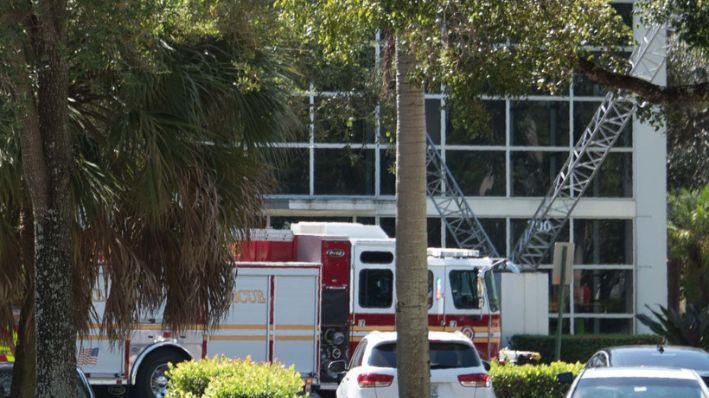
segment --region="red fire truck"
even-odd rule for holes
[[[395,329],[395,240],[391,238],[378,226],[353,223],[317,223],[304,222],[293,224],[289,230],[255,230],[250,241],[242,243],[238,260],[255,262],[264,261],[309,262],[322,264],[322,284],[320,350],[320,386],[323,390],[336,388],[336,375],[327,371],[330,361],[347,359],[363,336],[373,330],[386,331]],[[500,315],[493,269],[500,259],[480,258],[477,251],[456,249],[428,249],[428,282],[429,330],[461,331],[471,338],[484,360],[497,356],[500,340]]]
[[[77,341],[77,361],[92,386],[102,386],[110,395],[146,398],[167,396],[165,373],[168,363],[219,355],[244,358],[248,355],[257,361],[277,360],[300,371],[308,390],[336,389],[337,375],[327,371],[330,361],[347,359],[363,336],[373,330],[395,330],[395,240],[388,237],[380,227],[353,223],[296,223],[288,230],[253,230],[249,241],[240,242],[240,250],[234,265],[238,271],[230,309],[224,321],[214,330],[206,331],[201,327],[176,333],[163,327],[161,311],[141,314],[129,338],[121,342],[111,342],[96,325],[84,339]],[[471,338],[484,359],[497,356],[500,339],[500,314],[492,269],[498,260],[479,257],[475,251],[452,249],[428,249],[429,330],[461,331]],[[110,285],[99,283],[93,291],[93,303],[98,315],[102,315]]]

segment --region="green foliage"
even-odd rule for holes
[[[562,398],[571,386],[557,382],[557,374],[565,372],[572,372],[574,376],[578,375],[583,368],[581,363],[554,362],[550,364],[538,365],[527,365],[519,366],[513,365],[501,366],[496,362],[492,362],[490,372],[496,396],[508,398]]]
[[[169,378],[169,383],[170,396],[176,398],[289,398],[296,397],[303,388],[303,383],[299,375],[293,367],[285,368],[279,363],[255,363],[248,357],[244,360],[234,360],[223,357],[216,357],[212,359],[203,359],[199,361],[183,362],[175,366],[170,363]]]
[[[606,0],[559,1],[449,0],[406,2],[391,0],[331,0],[316,2],[305,0],[277,0],[281,23],[306,46],[300,51],[322,51],[326,59],[347,63],[358,62],[361,52],[371,46],[375,30],[381,30],[384,42],[396,35],[402,40],[403,48],[416,55],[418,67],[412,80],[426,83],[429,89],[438,90],[442,84],[446,84],[454,125],[457,129],[463,126],[473,134],[486,128],[485,110],[480,101],[480,94],[518,96],[528,94],[532,87],[554,92],[568,86],[572,71],[579,57],[596,58],[599,63],[619,70],[625,65],[616,56],[615,46],[630,41],[630,32]],[[390,53],[384,45],[380,67],[388,74]],[[590,55],[587,48],[608,50]]]
[[[635,315],[639,320],[657,334],[666,338],[667,342],[671,344],[698,347],[709,351],[709,306],[702,308],[689,304],[683,313],[660,306],[660,311],[658,312],[648,308],[653,315],[654,319],[645,314],[641,314]]]
[[[709,306],[709,253],[709,184],[702,189],[693,191],[683,190],[670,195],[668,199],[668,231],[669,261],[672,266],[679,268],[681,275],[682,297],[689,303],[701,308]]]
[[[657,344],[660,340],[659,336],[649,335],[607,335],[562,335],[561,360],[568,362],[585,362],[599,349],[612,346],[627,345]],[[527,335],[514,335],[511,339],[511,344],[514,350],[518,350],[538,352],[541,354],[541,361],[545,363],[551,362],[554,358],[555,346],[555,336]]]
[[[638,4],[645,10],[645,17],[651,21],[659,23],[669,23],[672,28],[679,34],[680,38],[692,48],[703,50],[705,54],[709,54],[709,1],[703,0],[668,0],[664,1],[644,0]]]
[[[246,230],[260,222],[261,199],[273,189],[273,172],[283,154],[265,150],[288,135],[297,123],[288,106],[292,72],[277,50],[278,37],[266,34],[274,16],[269,4],[255,0],[154,0],[118,1],[85,0],[68,3],[66,56],[69,73],[69,123],[73,148],[72,195],[76,210],[73,243],[77,327],[86,327],[92,310],[90,293],[100,265],[112,286],[103,319],[90,320],[104,323],[110,336],[117,337],[130,327],[139,308],[154,308],[165,302],[165,321],[173,327],[205,321],[215,323],[228,306],[233,279],[231,267],[225,267],[234,230]],[[0,317],[8,326],[12,320],[7,292],[21,292],[21,255],[10,254],[8,241],[17,241],[21,218],[9,216],[26,212],[19,144],[25,116],[34,112],[37,71],[45,61],[34,59],[29,28],[34,10],[32,2],[0,2],[0,182],[0,210],[9,209],[0,226]]]

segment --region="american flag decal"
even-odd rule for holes
[[[82,365],[97,365],[97,359],[99,352],[99,347],[93,348],[84,348],[80,350],[77,360],[77,364],[81,366]]]

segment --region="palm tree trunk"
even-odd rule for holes
[[[398,37],[396,42],[397,136],[396,181],[396,286],[397,294],[396,317],[399,397],[422,398],[430,396],[427,305],[426,222],[424,93],[422,87],[417,87],[411,84],[408,79],[416,64],[414,57],[401,48]]]
[[[26,108],[26,125],[21,138],[23,173],[32,201],[35,244],[34,258],[35,268],[35,290],[34,294],[36,342],[36,373],[35,398],[75,396],[75,344],[76,334],[74,326],[72,276],[71,229],[73,211],[70,198],[71,156],[70,134],[67,128],[68,67],[66,49],[66,0],[52,0],[33,4],[34,12],[29,30],[32,53],[28,55],[38,72],[37,100],[29,99],[31,91],[24,92]]]

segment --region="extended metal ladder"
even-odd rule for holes
[[[431,137],[427,135],[427,151],[426,155],[427,175],[427,196],[431,199],[440,215],[443,222],[459,248],[478,249],[481,256],[500,257],[489,237],[468,204],[462,191],[457,182],[441,157]]]
[[[512,263],[528,269],[536,269],[568,220],[572,211],[596,174],[637,108],[637,104],[613,92],[609,92],[580,138],[560,172],[517,243],[511,257]],[[480,250],[481,255],[500,257],[498,252],[468,204],[457,182],[442,159],[431,138],[427,134],[427,192],[447,229],[460,248],[471,248]],[[630,57],[632,67],[630,72],[633,76],[652,81],[665,63],[664,26],[655,26],[650,29]]]
[[[637,103],[614,92],[609,92],[573,149],[553,184],[516,244],[511,257],[513,263],[527,269],[536,269],[568,220],[571,213],[597,173],[603,162],[637,109]],[[653,26],[647,33],[631,56],[631,75],[649,81],[653,81],[665,62],[665,26]]]

